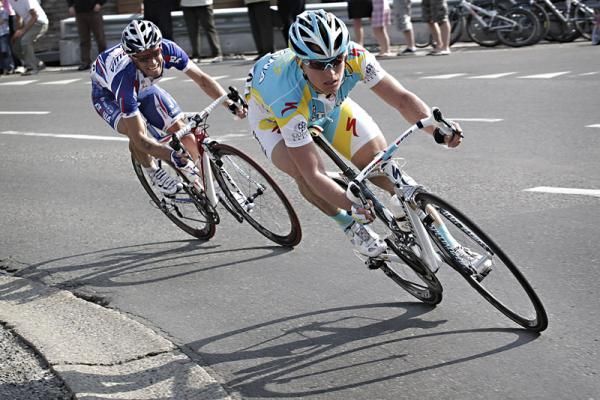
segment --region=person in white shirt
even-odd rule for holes
[[[46,33],[48,26],[48,18],[41,6],[37,0],[8,0],[17,15],[16,29],[12,37],[13,50],[22,61],[26,69],[22,75],[29,75],[36,74],[46,66],[36,56],[34,50],[34,45],[37,40]]]

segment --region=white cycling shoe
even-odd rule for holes
[[[179,179],[171,176],[162,168],[159,168],[149,173],[149,177],[150,177],[153,185],[157,186],[159,190],[163,193],[167,195],[172,195],[178,192],[183,189],[183,186]]]
[[[463,246],[458,246],[454,251],[456,256],[466,265],[470,267],[478,274],[484,277],[491,271],[492,267],[492,260],[488,259],[482,261],[483,256],[476,252],[475,252],[468,248]]]
[[[353,222],[345,231],[346,235],[361,254],[370,257],[376,257],[383,253],[387,248],[386,243],[380,238],[378,234],[368,227],[357,222]]]

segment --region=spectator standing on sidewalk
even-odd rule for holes
[[[353,29],[354,33],[354,42],[358,43],[359,45],[364,46],[364,29],[362,23],[362,18],[371,18],[373,11],[373,6],[371,0],[348,0],[348,15],[352,22]]]
[[[422,0],[422,19],[427,22],[429,26],[435,47],[428,55],[450,55],[450,33],[451,29],[448,17],[448,8],[446,0]]]
[[[9,13],[8,9],[5,9],[3,3],[0,1],[0,75],[7,74],[12,74],[14,70],[14,66],[12,57],[12,53],[10,43]]]
[[[414,33],[411,18],[411,0],[394,0],[393,7],[396,25],[403,34],[405,39],[406,47],[399,55],[416,55],[416,49]]]
[[[175,0],[143,0],[143,7],[144,19],[153,22],[158,27],[162,34],[162,37],[173,41],[173,30],[171,13],[175,8]]]
[[[289,28],[296,18],[296,16],[303,12],[305,9],[305,0],[278,0],[277,3],[278,12],[283,24],[282,29],[282,33],[287,46],[288,40]]]
[[[103,5],[106,0],[67,0],[69,15],[75,17],[80,41],[80,59],[81,63],[77,70],[82,71],[90,69],[91,61],[91,38],[92,32],[96,42],[98,53],[102,53],[106,48],[106,44],[102,10]]]
[[[10,25],[10,13],[12,9],[6,0],[4,0],[0,4],[0,74],[13,74],[15,66],[13,61],[13,57],[10,38],[11,38]],[[7,6],[5,6],[5,1],[6,1]]]
[[[13,50],[22,61],[26,69],[21,75],[30,75],[37,74],[39,70],[45,68],[44,63],[37,58],[35,54],[34,45],[37,40],[46,33],[48,26],[48,19],[44,11],[37,0],[8,0],[17,15],[17,21],[15,25],[15,31],[12,37]]]
[[[391,26],[391,11],[389,5],[388,0],[372,0],[373,4],[373,9],[371,19],[371,24],[374,35],[378,43],[379,49],[378,57],[388,57],[396,55],[390,51],[390,40],[387,31],[387,26]]]
[[[218,62],[222,61],[222,53],[219,38],[215,27],[213,5],[213,0],[181,0],[181,6],[191,46],[191,57],[194,62],[197,62],[201,56],[201,42],[198,36],[199,30],[200,25],[206,33],[211,52],[212,62]]]
[[[252,32],[258,55],[255,60],[259,59],[263,56],[274,51],[273,24],[272,25],[270,2],[269,0],[244,0],[244,3],[247,7]]]

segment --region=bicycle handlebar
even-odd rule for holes
[[[431,115],[418,121],[410,127],[385,149],[376,155],[374,159],[358,174],[355,180],[359,181],[363,181],[376,166],[390,159],[397,150],[401,142],[405,140],[409,136],[416,131],[432,126],[438,127],[443,135],[450,135],[454,134],[454,130],[451,124],[443,118],[442,112],[436,107],[432,107],[431,111]]]

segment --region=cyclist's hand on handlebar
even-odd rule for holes
[[[463,133],[462,129],[458,123],[454,121],[447,121],[451,126],[451,133],[447,133],[444,131],[448,130],[449,132],[450,128],[445,128],[443,132],[439,127],[434,132],[434,137],[436,142],[440,144],[444,144],[450,148],[454,148],[460,145],[462,141],[463,137]]]
[[[229,101],[228,107],[231,112],[237,117],[241,119],[245,118],[247,115],[247,106],[245,105],[241,105],[238,103],[231,101]]]

